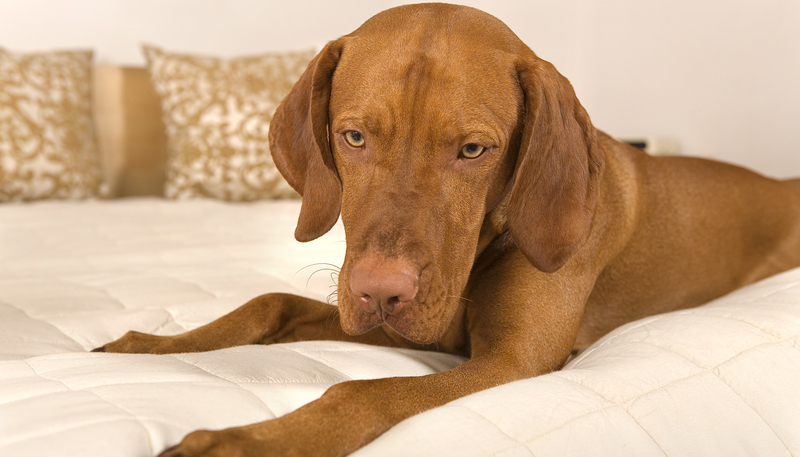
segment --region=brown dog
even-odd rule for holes
[[[305,197],[295,234],[299,241],[311,240],[325,233],[342,213],[348,248],[338,287],[339,326],[330,326],[330,305],[291,295],[264,295],[206,326],[179,336],[159,337],[131,332],[99,351],[164,353],[209,350],[245,344],[330,339],[441,350],[471,356],[469,361],[450,371],[423,377],[346,382],[332,387],[320,399],[276,420],[228,430],[194,432],[163,456],[340,456],[359,448],[405,418],[479,390],[559,369],[574,348],[583,348],[617,326],[648,315],[698,305],[744,285],[800,264],[800,185],[768,179],[741,168],[701,159],[651,157],[594,129],[567,80],[548,63],[540,59],[499,20],[471,8],[436,4],[399,7],[376,15],[352,34],[329,43],[311,64],[275,114],[270,139],[275,161],[287,180]]]

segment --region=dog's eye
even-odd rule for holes
[[[355,131],[349,131],[345,133],[345,139],[349,145],[356,148],[362,148],[365,144],[365,140],[363,136],[359,132]]]
[[[461,155],[468,159],[473,159],[477,158],[482,155],[486,148],[477,144],[471,143],[464,146],[461,150]]]

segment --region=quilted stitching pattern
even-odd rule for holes
[[[700,308],[651,317],[617,329],[583,353],[560,372],[478,393],[409,420],[384,435],[361,455],[416,455],[417,447],[426,451],[420,455],[501,456],[570,456],[599,455],[632,456],[800,456],[800,270],[793,270],[732,294]],[[410,436],[440,436],[447,433],[453,423],[459,423],[459,440],[422,441],[410,447],[398,447]]]
[[[61,205],[54,202],[3,206],[0,221],[0,272],[1,352],[8,357],[19,358],[92,348],[119,336],[129,329],[167,334],[179,332],[201,325],[238,306],[255,296],[270,291],[302,293],[324,300],[330,291],[330,276],[315,273],[315,262],[341,263],[344,234],[341,229],[314,244],[304,245],[293,241],[291,229],[295,221],[299,202],[275,202],[266,206],[255,204],[226,205],[210,201],[201,201],[194,205],[181,205],[155,199],[141,199],[113,203],[89,202]],[[19,328],[26,328],[24,337],[13,331]]]
[[[345,380],[392,376],[398,373],[422,375],[451,368],[462,361],[454,356],[322,342],[266,347],[241,347],[211,353],[164,356],[92,354],[85,351],[119,337],[130,329],[170,335],[203,325],[264,292],[292,292],[325,300],[331,291],[331,274],[322,263],[339,264],[344,256],[343,229],[338,225],[328,236],[307,245],[294,242],[292,233],[301,202],[289,201],[231,204],[202,200],[180,203],[153,198],[110,202],[49,202],[0,206],[0,456],[76,455],[151,456],[193,429],[226,427],[274,418],[313,400],[331,385]]]
[[[300,202],[231,204],[209,201],[174,202],[142,199],[110,202],[44,202],[0,207],[0,456],[148,456],[173,443],[193,429],[229,427],[279,416],[321,395],[329,385],[343,380],[432,373],[453,367],[461,360],[444,355],[326,342],[241,347],[208,353],[165,356],[92,354],[85,351],[134,329],[168,335],[197,327],[265,291],[295,292],[325,300],[331,288],[330,272],[314,274],[316,262],[340,263],[344,247],[342,226],[310,245],[293,242],[291,234]],[[800,278],[799,269],[742,290],[703,307],[650,318],[622,327],[593,346],[559,372],[478,393],[405,421],[356,454],[360,456],[424,455],[495,456],[591,455],[674,456],[800,455]]]

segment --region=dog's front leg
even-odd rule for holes
[[[217,431],[196,431],[186,436],[180,444],[162,453],[160,457],[263,456],[307,456],[324,457],[345,456],[370,442],[399,422],[411,416],[471,393],[524,377],[525,376],[504,360],[474,359],[446,372],[415,378],[392,378],[346,382],[332,386],[321,398],[291,413],[277,419],[246,426]]]
[[[278,419],[247,426],[218,431],[199,431],[187,435],[179,445],[163,453],[164,457],[225,456],[317,456],[329,457],[346,455],[367,444],[402,420],[469,394],[509,382],[542,374],[558,369],[569,355],[575,340],[584,302],[593,281],[569,281],[559,274],[546,276],[530,267],[519,255],[498,264],[497,268],[506,272],[501,278],[487,272],[478,280],[469,297],[476,299],[467,307],[473,359],[449,371],[416,378],[392,378],[346,382],[333,386],[319,399]],[[509,262],[528,267],[508,270]],[[535,284],[521,289],[519,284]]]
[[[140,353],[163,354],[207,351],[249,344],[266,344],[310,340],[340,340],[390,346],[411,346],[401,339],[380,328],[355,337],[349,336],[341,329],[337,307],[296,295],[274,293],[257,297],[230,313],[208,324],[186,333],[172,336],[158,336],[131,331],[119,339],[93,350],[97,352]]]

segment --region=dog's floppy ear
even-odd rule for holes
[[[544,272],[553,272],[561,268],[588,239],[598,200],[604,155],[598,144],[597,135],[584,108],[579,103],[571,85],[551,64],[534,56],[528,56],[517,63],[517,72],[524,96],[524,126],[507,211],[509,231],[516,244],[533,266]]]
[[[295,238],[300,241],[310,241],[326,233],[336,222],[340,213],[342,189],[330,147],[328,129],[328,115],[332,77],[339,60],[343,44],[340,39],[329,43],[311,62],[291,91],[278,107],[270,124],[269,141],[271,153],[278,169],[288,182],[303,198],[300,214],[295,232]]]

